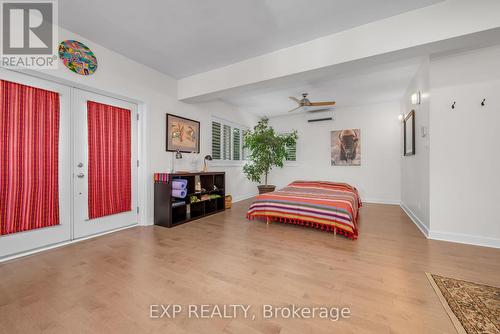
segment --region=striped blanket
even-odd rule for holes
[[[361,203],[357,190],[348,184],[322,181],[295,181],[279,191],[259,195],[251,206],[246,217],[251,220],[257,218],[302,225],[342,234],[352,239],[356,239],[358,235],[357,225],[358,213]]]

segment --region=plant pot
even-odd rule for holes
[[[273,192],[275,190],[276,186],[274,185],[258,185],[259,194],[265,194],[263,193]]]

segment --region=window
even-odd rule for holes
[[[240,160],[241,152],[241,134],[240,136],[241,130],[238,128],[233,128],[233,160]]]
[[[286,146],[286,161],[290,162],[294,162],[297,161],[296,156],[296,142],[295,145],[290,146]],[[283,134],[287,134],[291,132],[286,132]]]
[[[219,119],[212,119],[212,157],[214,160],[225,161],[242,161],[245,157],[243,147],[243,131],[247,128],[227,121]]]
[[[220,160],[221,158],[221,124],[218,122],[212,121],[212,158],[215,160]]]
[[[231,160],[231,127],[228,125],[223,125],[223,138],[222,142],[223,156],[223,160]]]
[[[296,161],[296,144],[292,146],[286,146],[286,161]]]

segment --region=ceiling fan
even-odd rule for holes
[[[299,106],[291,110],[288,112],[292,112],[300,108],[307,107],[314,107],[329,106],[333,106],[337,103],[335,101],[313,102],[312,102],[307,98],[308,94],[309,93],[303,93],[302,95],[302,99],[300,99],[293,97],[288,97],[292,100],[295,101],[298,105]],[[312,109],[306,111],[315,112],[327,110],[330,108],[322,108],[318,109]]]

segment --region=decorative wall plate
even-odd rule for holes
[[[76,73],[82,75],[91,75],[96,71],[97,67],[97,59],[92,51],[84,44],[78,41],[72,40],[65,40],[60,43],[59,48],[59,56],[62,61],[67,68]]]

